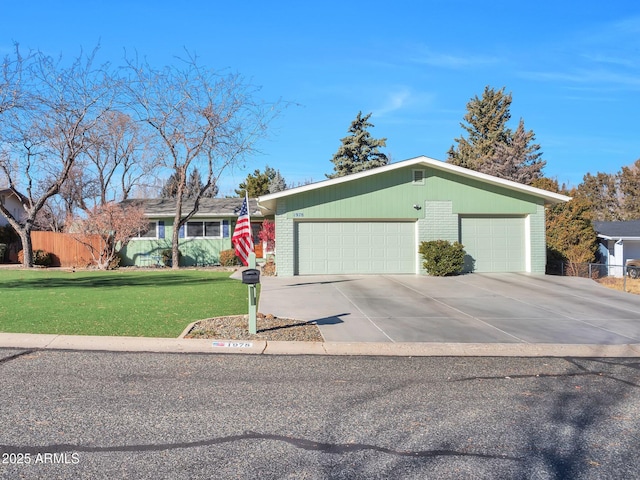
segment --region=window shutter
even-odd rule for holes
[[[185,227],[186,226],[182,225],[179,230],[179,238],[185,238]]]
[[[160,220],[159,222],[158,220],[158,238],[163,239],[165,238],[165,225],[164,221]]]
[[[223,231],[223,238],[229,238],[229,220],[224,220],[222,221]]]

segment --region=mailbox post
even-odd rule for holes
[[[259,282],[260,272],[256,267],[256,257],[254,252],[250,252],[248,262],[250,267],[242,272],[242,282],[248,285],[249,320],[249,334],[257,334],[257,301],[256,286]]]

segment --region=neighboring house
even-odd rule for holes
[[[599,242],[599,253],[602,263],[608,266],[608,275],[619,277],[624,276],[624,267],[627,260],[634,259],[640,259],[640,220],[632,221],[598,221],[594,222],[594,226]]]
[[[231,238],[243,198],[207,198],[201,200],[198,212],[179,230],[179,249],[182,254],[181,266],[203,266],[219,264],[220,251],[232,248]],[[148,266],[162,264],[162,251],[171,248],[175,207],[175,199],[145,199],[126,201],[139,203],[144,207],[146,215],[149,219],[149,229],[130,241],[128,245],[121,250],[122,266]],[[257,208],[257,200],[249,199],[250,216],[254,234],[254,240],[257,244],[257,235],[264,217]],[[189,212],[193,204],[185,200],[182,212]],[[257,258],[261,257],[260,245],[257,245],[256,252]]]
[[[545,206],[567,201],[569,197],[473,171],[422,156],[359,173],[262,196],[258,200],[258,205],[265,216],[275,215],[278,275],[284,276],[314,274],[425,274],[418,250],[419,242],[440,239],[462,242],[467,253],[466,271],[485,272],[519,272],[544,273],[546,261]]]
[[[26,214],[20,200],[19,193],[12,189],[8,188],[0,188],[0,202],[16,219],[21,220]],[[0,226],[8,225],[9,223],[5,216],[0,211]]]

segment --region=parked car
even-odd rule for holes
[[[630,259],[626,261],[626,265],[627,273],[630,277],[636,279],[640,277],[640,259]]]

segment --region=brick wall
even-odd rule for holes
[[[535,214],[530,214],[528,219],[529,223],[531,243],[531,273],[544,274],[546,265],[546,238],[545,215],[545,209],[543,205],[538,205],[537,210]]]
[[[294,230],[295,225],[293,219],[287,218],[286,211],[286,199],[278,199],[276,215],[275,214],[276,231],[277,271],[279,276],[294,276],[294,264],[295,260],[294,255],[294,243],[295,239]]]

